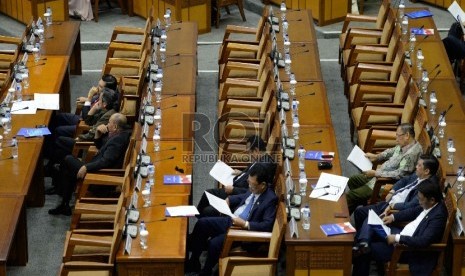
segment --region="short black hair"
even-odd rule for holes
[[[249,176],[253,176],[252,177],[256,176],[257,177],[257,181],[260,185],[263,181],[264,182],[267,184],[268,184],[269,178],[267,169],[264,166],[264,165],[257,162],[251,166],[251,167],[248,172],[249,172]]]
[[[118,96],[116,92],[106,87],[104,87],[101,93],[102,93],[102,103],[103,101],[106,105],[106,109],[108,110],[113,109],[117,111],[118,111]]]
[[[409,123],[403,123],[398,126],[401,130],[403,134],[409,133],[411,137],[415,138],[415,131],[413,125]]]
[[[436,175],[437,172],[439,167],[439,163],[436,157],[432,155],[424,154],[420,156],[420,159],[423,160],[423,166],[424,168],[429,170],[431,176]]]
[[[252,151],[256,149],[257,149],[262,152],[262,151],[266,151],[266,143],[257,135],[252,135],[247,139],[247,143],[251,144],[249,150]]]
[[[417,190],[422,193],[422,195],[428,199],[434,198],[436,202],[441,202],[443,198],[443,195],[439,184],[436,178],[430,178],[423,180],[418,186]]]
[[[105,87],[110,89],[114,91],[118,90],[117,89],[117,85],[118,85],[116,77],[110,74],[104,74],[101,78],[105,83]]]

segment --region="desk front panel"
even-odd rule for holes
[[[297,221],[299,238],[294,238],[290,237],[289,226],[286,232],[285,240],[287,248],[287,263],[286,265],[287,275],[351,275],[351,258],[354,235],[350,234],[327,237],[320,228],[322,224],[346,222],[350,220],[345,195],[344,195],[336,202],[319,199],[310,199],[311,188],[310,184],[316,183],[318,178],[310,178],[306,196],[302,198],[302,206],[308,204],[312,212],[310,230],[303,230],[301,221]],[[347,218],[336,218],[335,214],[345,214]],[[294,180],[294,184],[298,187],[298,180]]]
[[[299,111],[298,109],[299,122],[301,126],[310,125],[331,125],[331,120],[328,101],[327,100],[325,86],[323,82],[299,82],[296,86],[296,98],[299,102]],[[286,122],[292,122],[292,110],[286,112]],[[285,91],[289,92],[289,83],[285,82],[283,85]],[[292,97],[290,94],[290,104],[292,107]],[[308,95],[312,93],[316,95]]]
[[[308,178],[318,177],[322,172],[340,175],[342,172],[339,159],[339,155],[337,153],[337,145],[333,128],[330,126],[322,126],[320,125],[312,126],[307,125],[300,128],[299,140],[296,140],[295,158],[291,161],[292,171],[292,178],[299,179],[298,155],[297,153],[299,145],[304,145],[304,148],[308,151],[312,150],[317,151],[327,151],[336,153],[332,163],[333,167],[328,170],[318,170],[317,163],[319,162],[315,160],[306,160],[305,165],[305,171]],[[292,133],[292,129],[291,125],[288,125],[290,135]]]

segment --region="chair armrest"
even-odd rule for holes
[[[258,101],[252,101],[240,100],[228,99],[226,105],[230,108],[242,108],[257,109],[261,108],[261,105],[262,103]]]
[[[220,101],[228,98],[228,93],[231,87],[232,88],[247,88],[252,89],[250,88],[258,89],[260,85],[259,81],[248,80],[240,79],[229,78],[228,77],[221,87],[222,88],[220,92],[219,99]]]
[[[351,48],[348,60],[347,61],[346,66],[351,66],[356,63],[360,54],[381,55],[386,55],[389,49],[385,46],[381,46],[363,45],[355,45],[355,47]]]
[[[90,141],[76,141],[73,147],[72,154],[75,157],[77,157],[79,152],[82,150],[87,150],[92,146],[94,145],[94,142]]]
[[[65,270],[74,271],[94,271],[107,270],[112,271],[114,268],[114,264],[102,263],[98,262],[78,261],[70,261],[62,264],[61,271]]]
[[[392,70],[392,63],[357,63],[355,66],[350,84],[353,84],[359,82],[361,77],[362,73],[371,72],[386,73],[390,73]]]
[[[227,25],[225,31],[223,42],[229,38],[231,34],[249,34],[254,35],[257,33],[258,29],[255,27],[246,27],[234,25]]]
[[[235,257],[229,257],[227,261],[226,268],[223,270],[225,271],[224,275],[232,275],[235,266],[247,266],[266,265],[273,265],[277,263],[277,258],[266,258],[260,257],[262,258],[248,257],[239,257],[233,256]]]
[[[348,13],[345,18],[341,32],[342,33],[346,33],[351,22],[373,22],[373,23],[377,21],[377,17],[373,16],[361,15],[357,15],[349,13]]]
[[[115,214],[117,210],[116,211],[117,205],[115,204],[97,203],[93,204],[89,203],[77,202],[74,208],[73,214]]]
[[[112,35],[110,42],[114,41],[119,34],[130,35],[144,35],[145,33],[145,29],[136,27],[120,26],[115,26]]]
[[[352,43],[355,38],[381,38],[382,34],[382,30],[376,29],[370,29],[356,28],[358,29],[353,28],[348,31],[343,45],[343,49],[348,49],[351,47]]]
[[[225,239],[221,256],[224,257],[228,256],[234,242],[269,242],[271,239],[272,232],[261,232],[251,231],[236,229],[229,229]]]
[[[118,42],[114,41],[110,43],[108,50],[109,51],[113,52],[118,50],[119,51],[140,51],[142,46],[140,44],[136,44],[123,42]]]

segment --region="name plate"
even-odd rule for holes
[[[298,226],[297,225],[296,220],[292,217],[289,224],[290,234],[292,238],[299,238]]]
[[[129,235],[127,235],[125,243],[124,252],[125,254],[130,255],[131,251],[132,244],[132,240],[133,240],[131,236]]]

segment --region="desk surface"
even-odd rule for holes
[[[195,94],[196,88],[196,56],[185,56],[179,55],[173,54],[175,55],[167,55],[166,63],[162,65],[163,71],[163,84],[162,93],[163,95],[182,94]]]
[[[331,120],[328,101],[327,100],[325,86],[323,82],[299,82],[296,86],[296,98],[299,102],[299,123],[301,126],[308,125],[331,125]],[[286,122],[292,122],[292,110],[286,112]],[[285,82],[283,85],[285,91],[289,92],[289,83]],[[292,105],[292,96],[290,95],[290,105]],[[315,93],[315,95],[308,95],[311,93]]]
[[[460,92],[459,88],[455,79],[437,79],[432,82],[428,89],[429,93],[427,95],[425,100],[429,105],[429,97],[430,93],[434,90],[438,101],[437,106],[437,115],[432,115],[429,111],[428,114],[429,121],[432,126],[436,126],[437,124],[440,113],[448,109],[449,105],[453,103],[452,107],[446,115],[446,122],[465,122],[465,102]]]
[[[65,21],[63,22],[55,22],[50,26],[45,26],[45,30],[44,34],[45,40],[41,47],[41,51],[43,55],[71,56],[76,42],[80,32],[80,21]]]
[[[0,209],[0,217],[2,218],[0,221],[0,266],[5,266],[13,239],[16,231],[16,226],[17,226],[24,200],[24,196],[5,196],[1,195],[0,198],[0,206],[3,206]]]
[[[294,10],[288,10],[286,13],[286,18],[289,24],[288,31],[288,35],[292,46],[292,43],[300,42],[311,43],[317,43],[316,34],[313,23],[313,19],[311,15],[311,11],[309,9],[300,11]],[[283,39],[282,30],[281,32],[276,34],[277,36],[277,41],[279,45],[283,45]],[[280,24],[280,28],[282,29],[282,22],[280,14],[275,14],[279,18]]]
[[[299,178],[298,156],[297,153],[298,147],[302,144],[307,151],[314,150],[336,152],[335,156],[332,162],[333,166],[331,170],[318,170],[317,165],[318,161],[314,160],[306,160],[305,165],[305,171],[308,178],[317,177],[323,172],[340,175],[342,172],[339,159],[339,154],[337,154],[337,147],[336,140],[333,128],[330,126],[324,126],[319,125],[315,126],[304,126],[300,128],[300,139],[296,141],[295,158],[291,161],[292,171],[292,176],[295,180]],[[291,127],[289,132],[292,133]],[[314,143],[320,141],[322,143]]]
[[[23,90],[23,97],[37,93],[59,93],[65,75],[68,67],[69,60],[69,56],[46,56],[46,55],[42,57],[47,59],[45,60],[41,60],[36,64],[34,63],[32,55],[28,59],[29,74],[30,84],[29,88]]]
[[[316,44],[306,44],[301,47],[290,47],[291,62],[291,72],[295,73],[296,80],[299,82],[308,81],[322,81],[322,76],[320,68],[320,61],[319,57],[318,48]],[[281,81],[285,82],[289,81],[289,77],[286,73],[284,68],[279,68],[279,76]]]
[[[464,122],[456,123],[452,122],[448,122],[445,131],[445,137],[440,140],[440,146],[441,156],[440,161],[442,168],[446,170],[447,175],[456,175],[458,167],[465,165],[465,156],[462,154],[465,150],[465,135],[463,135],[464,129]],[[452,138],[456,149],[456,153],[454,155],[454,161],[453,165],[449,165],[447,158],[448,154],[447,149],[447,142],[448,138]]]
[[[198,36],[197,27],[197,23],[193,22],[183,22],[181,23],[173,23],[170,28],[167,34],[167,54],[170,55],[176,54],[187,55],[197,55],[197,42]]]

